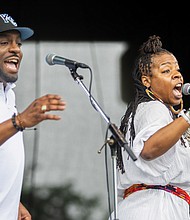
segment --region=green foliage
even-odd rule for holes
[[[98,197],[90,198],[86,198],[78,192],[75,192],[71,184],[66,185],[61,187],[53,187],[35,188],[35,190],[28,189],[24,188],[23,191],[21,201],[28,209],[31,212],[33,220],[86,220],[93,219],[92,217],[95,210],[100,206]]]

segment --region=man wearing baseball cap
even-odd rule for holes
[[[27,27],[18,27],[17,24],[12,17],[7,14],[0,14],[0,32],[10,31],[12,30],[16,30],[20,32],[20,37],[22,41],[27,39],[33,35],[34,33],[35,32],[31,29]]]
[[[19,27],[12,17],[7,14],[0,14],[0,220],[32,220],[31,214],[28,211],[22,204],[20,201],[23,179],[25,158],[23,138],[23,133],[25,129],[35,126],[45,120],[61,120],[60,116],[50,111],[64,111],[66,104],[58,94],[48,94],[36,99],[23,111],[19,113],[18,109],[16,107],[15,94],[13,89],[18,78],[19,69],[23,54],[21,49],[23,41],[29,38],[34,34],[33,30],[27,27]]]

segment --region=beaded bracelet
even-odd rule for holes
[[[18,113],[17,118],[19,122],[20,127],[21,127],[24,131],[25,127],[22,120],[21,121],[20,113]]]
[[[12,121],[13,125],[17,131],[22,131],[26,128],[22,126],[22,122],[18,116],[18,119],[20,126],[16,123],[16,114],[14,113],[12,117]]]
[[[178,117],[182,116],[186,121],[190,126],[190,110],[188,109],[185,114],[184,110],[185,112],[184,108],[178,115]]]

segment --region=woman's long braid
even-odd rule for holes
[[[125,136],[128,129],[130,130],[130,143],[131,141],[131,144],[135,137],[134,120],[134,116],[136,112],[137,107],[140,103],[145,102],[152,100],[144,91],[145,91],[145,87],[138,79],[134,79],[135,89],[135,96],[134,100],[130,103],[129,104],[124,116],[122,117],[121,122],[120,129],[124,135]],[[122,173],[126,172],[124,170],[122,158],[121,148],[119,145],[117,148],[117,165],[118,167],[121,171]],[[129,119],[131,118],[130,128],[128,127],[129,125]]]
[[[121,122],[120,129],[123,132],[124,136],[129,129],[130,135],[130,147],[132,147],[132,143],[135,137],[134,120],[134,116],[136,112],[136,110],[139,104],[143,102],[147,102],[152,100],[147,94],[145,91],[146,87],[142,84],[141,79],[142,75],[151,75],[151,60],[154,55],[158,55],[162,53],[167,53],[171,54],[170,52],[162,48],[162,44],[160,40],[160,37],[154,35],[149,37],[148,41],[146,42],[141,46],[139,52],[140,50],[139,56],[136,61],[136,65],[132,76],[133,78],[135,89],[135,95],[134,99],[128,106],[124,116],[121,118]],[[117,166],[119,170],[123,173],[125,172],[123,164],[121,147],[117,145]],[[129,122],[130,117],[131,118],[131,122],[129,124]]]

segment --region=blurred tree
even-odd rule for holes
[[[98,197],[90,198],[86,198],[78,192],[74,192],[72,184],[69,183],[64,186],[58,187],[51,187],[35,188],[33,195],[31,195],[30,190],[25,187],[23,190],[21,200],[31,213],[32,215],[32,219],[35,220],[86,220],[93,219],[94,210],[100,206]]]

